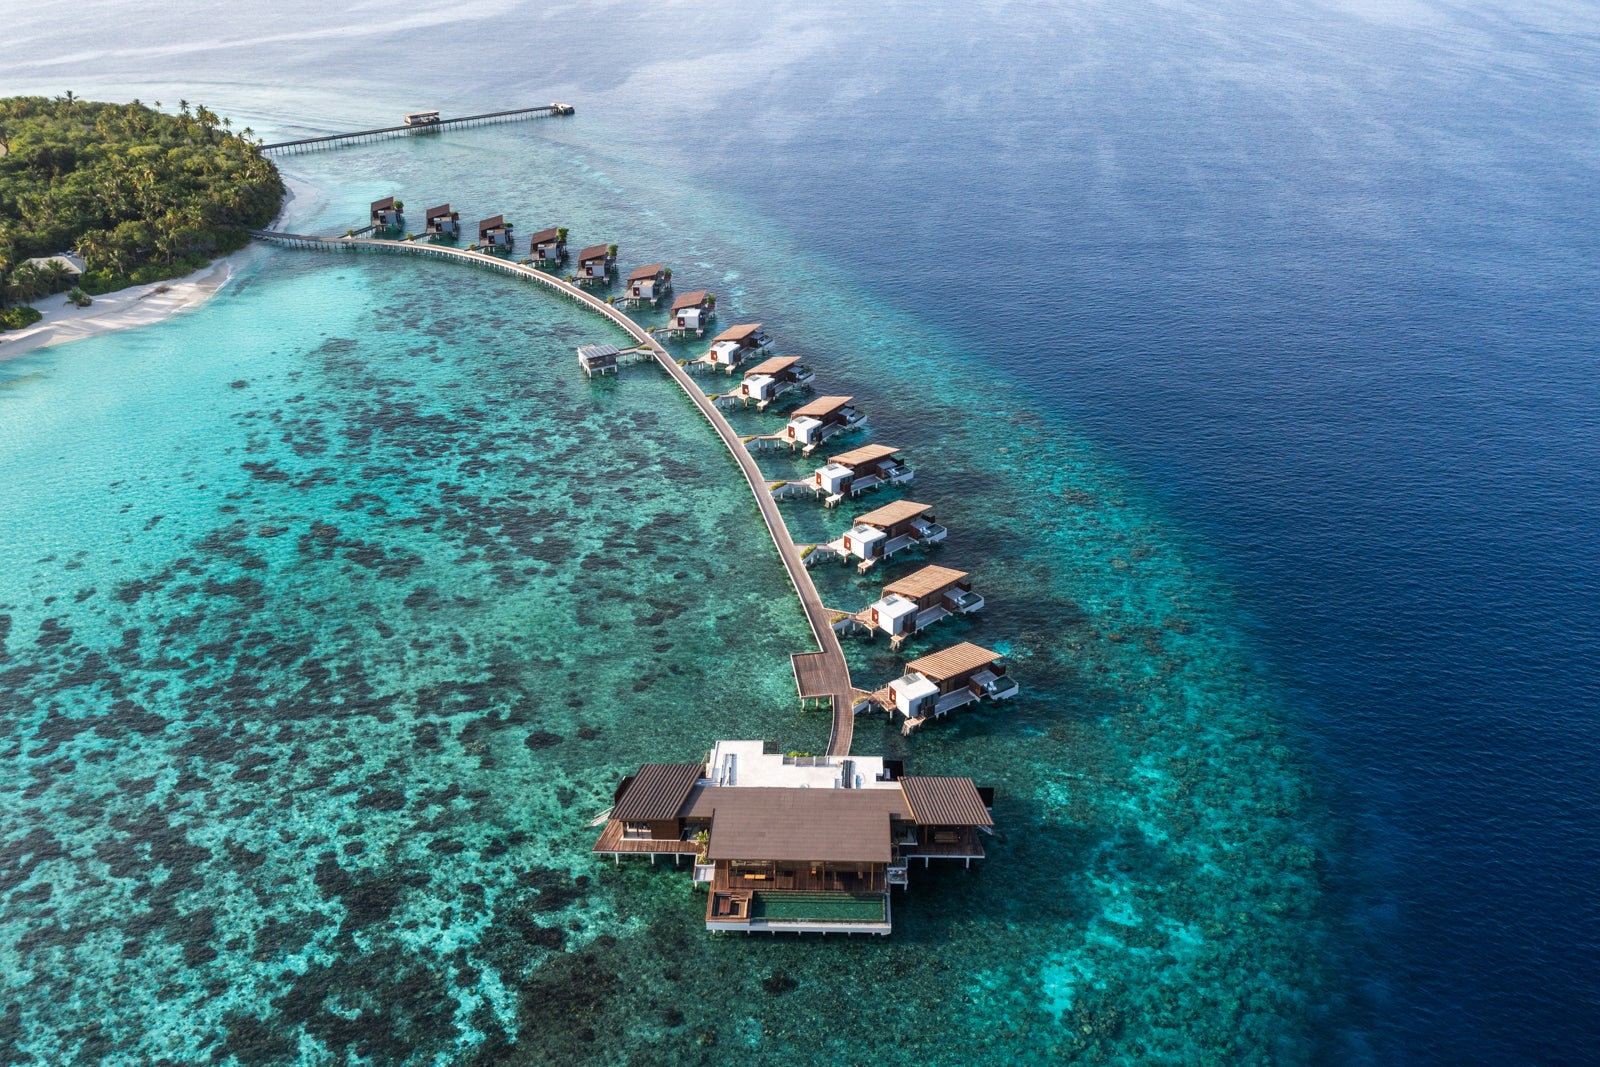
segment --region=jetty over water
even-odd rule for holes
[[[858,698],[830,612],[824,605],[755,459],[721,412],[650,333],[605,300],[552,275],[502,257],[437,244],[369,238],[329,237],[260,230],[251,232],[259,240],[295,248],[328,251],[375,251],[455,260],[503,272],[542,285],[602,315],[629,334],[669,374],[712,427],[741,470],[803,608],[819,651],[794,657],[794,668],[803,699],[829,700],[832,708],[832,723],[827,753],[831,757],[848,757],[853,739],[854,709]]]
[[[393,126],[284,141],[259,146],[259,152],[287,152],[316,150],[398,136],[408,136],[437,133],[448,128],[569,115],[575,114],[572,105],[553,103],[548,105],[491,112],[445,119],[436,117],[424,122],[412,121]]]

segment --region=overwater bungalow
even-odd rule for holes
[[[909,867],[915,858],[960,860],[967,866],[986,855],[981,837],[992,832],[992,790],[980,790],[970,778],[905,776],[902,763],[877,757],[818,757],[780,754],[771,743],[720,740],[701,764],[647,764],[620,782],[593,853],[619,860],[624,856],[672,857],[674,863],[692,862],[695,882],[708,886],[705,926],[710,931],[872,934],[886,936],[892,931],[891,888],[909,884]]]
[[[668,332],[674,335],[680,335],[692,332],[697,336],[702,336],[706,326],[715,315],[715,296],[709,290],[698,290],[678,296],[671,306]]]
[[[426,209],[425,218],[425,233],[454,237],[459,234],[459,212],[452,211],[451,206],[447,203],[442,205]]]
[[[908,663],[903,676],[872,695],[870,699],[893,714],[905,716],[902,733],[907,734],[931,719],[941,717],[958,708],[980,700],[1007,700],[1017,695],[1019,688],[1015,680],[1007,676],[1000,654],[968,642],[959,644]]]
[[[779,397],[791,391],[808,387],[814,376],[813,370],[808,366],[803,365],[799,357],[772,357],[745,371],[739,394],[747,404],[751,401],[756,401],[758,410],[764,410]]]
[[[597,375],[616,374],[621,351],[613,345],[605,344],[583,345],[576,350],[580,365],[588,377],[592,378]]]
[[[513,244],[513,224],[506,221],[502,214],[480,221],[478,228],[478,246],[485,251],[510,251]]]
[[[853,617],[853,621],[873,633],[882,632],[891,638],[891,648],[897,648],[910,637],[949,616],[980,611],[985,605],[984,597],[972,591],[970,578],[966,572],[929,565],[884,586],[879,599]]]
[[[847,558],[853,555],[862,561],[858,568],[862,572],[902,550],[915,545],[933,545],[946,539],[947,529],[933,521],[932,506],[902,499],[860,516],[845,534],[827,547]]]
[[[667,269],[663,263],[655,263],[635,269],[627,278],[625,299],[630,302],[639,304],[648,303],[653,306],[671,290],[671,271]]]
[[[735,325],[715,337],[709,350],[695,362],[731,373],[750,356],[766,351],[771,345],[771,339],[764,331],[761,323]]]
[[[372,202],[370,208],[370,221],[372,226],[379,229],[389,229],[398,228],[402,223],[403,204],[396,200],[392,195]]]
[[[533,234],[530,239],[530,258],[541,263],[559,263],[567,258],[566,236],[568,231],[563,227],[552,227]]]
[[[798,447],[808,456],[822,443],[835,435],[861,427],[866,417],[852,405],[853,398],[848,396],[824,396],[811,401],[793,411],[783,433],[783,438],[792,448]]]
[[[830,457],[828,463],[814,471],[811,488],[831,506],[840,502],[846,496],[852,497],[877,486],[911,482],[916,472],[900,458],[900,449],[891,446],[872,444]]]
[[[614,268],[618,248],[615,244],[592,246],[581,251],[578,256],[578,266],[575,280],[581,284],[595,283],[604,284],[609,282]]]

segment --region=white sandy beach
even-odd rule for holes
[[[63,293],[48,297],[34,304],[44,316],[41,321],[25,329],[0,334],[0,359],[10,358],[38,348],[97,335],[115,330],[150,324],[200,304],[224,285],[233,271],[225,258],[182,278],[132,287],[95,297],[91,306],[81,309],[69,303]]]
[[[41,321],[25,329],[0,333],[0,360],[11,358],[35,349],[118,330],[147,325],[200,305],[228,282],[233,270],[230,257],[214,262],[189,275],[180,278],[133,287],[94,297],[91,307],[79,308],[67,301],[64,294],[57,294],[34,303],[44,316]],[[290,204],[300,200],[302,209],[317,205],[320,192],[311,184],[285,174],[284,178],[288,191],[276,222],[287,217]]]

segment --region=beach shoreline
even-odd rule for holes
[[[0,362],[43,348],[125,329],[154,324],[203,304],[231,280],[234,272],[233,260],[248,248],[217,260],[184,277],[130,287],[94,297],[91,306],[81,309],[67,301],[65,294],[55,294],[34,304],[42,312],[43,320],[24,329],[0,333]],[[298,200],[315,201],[316,187],[305,181],[283,175],[287,191],[276,219],[286,219],[291,205]]]
[[[129,328],[152,324],[199,305],[216,293],[232,277],[232,264],[223,258],[181,278],[131,287],[95,297],[88,308],[79,308],[71,304],[63,294],[56,294],[35,305],[43,315],[42,321],[24,329],[0,334],[0,360],[9,359],[37,349]]]

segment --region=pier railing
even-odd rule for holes
[[[344,237],[328,237],[262,230],[251,232],[256,239],[290,247],[323,251],[376,251],[454,260],[492,269],[537,283],[606,317],[638,342],[672,378],[715,431],[744,476],[797,595],[826,666],[827,686],[832,706],[832,722],[827,755],[848,756],[852,742],[855,693],[839,639],[798,548],[789,533],[763,475],[750,452],[717,407],[647,330],[610,304],[572,284],[527,265],[493,255],[424,242]]]

